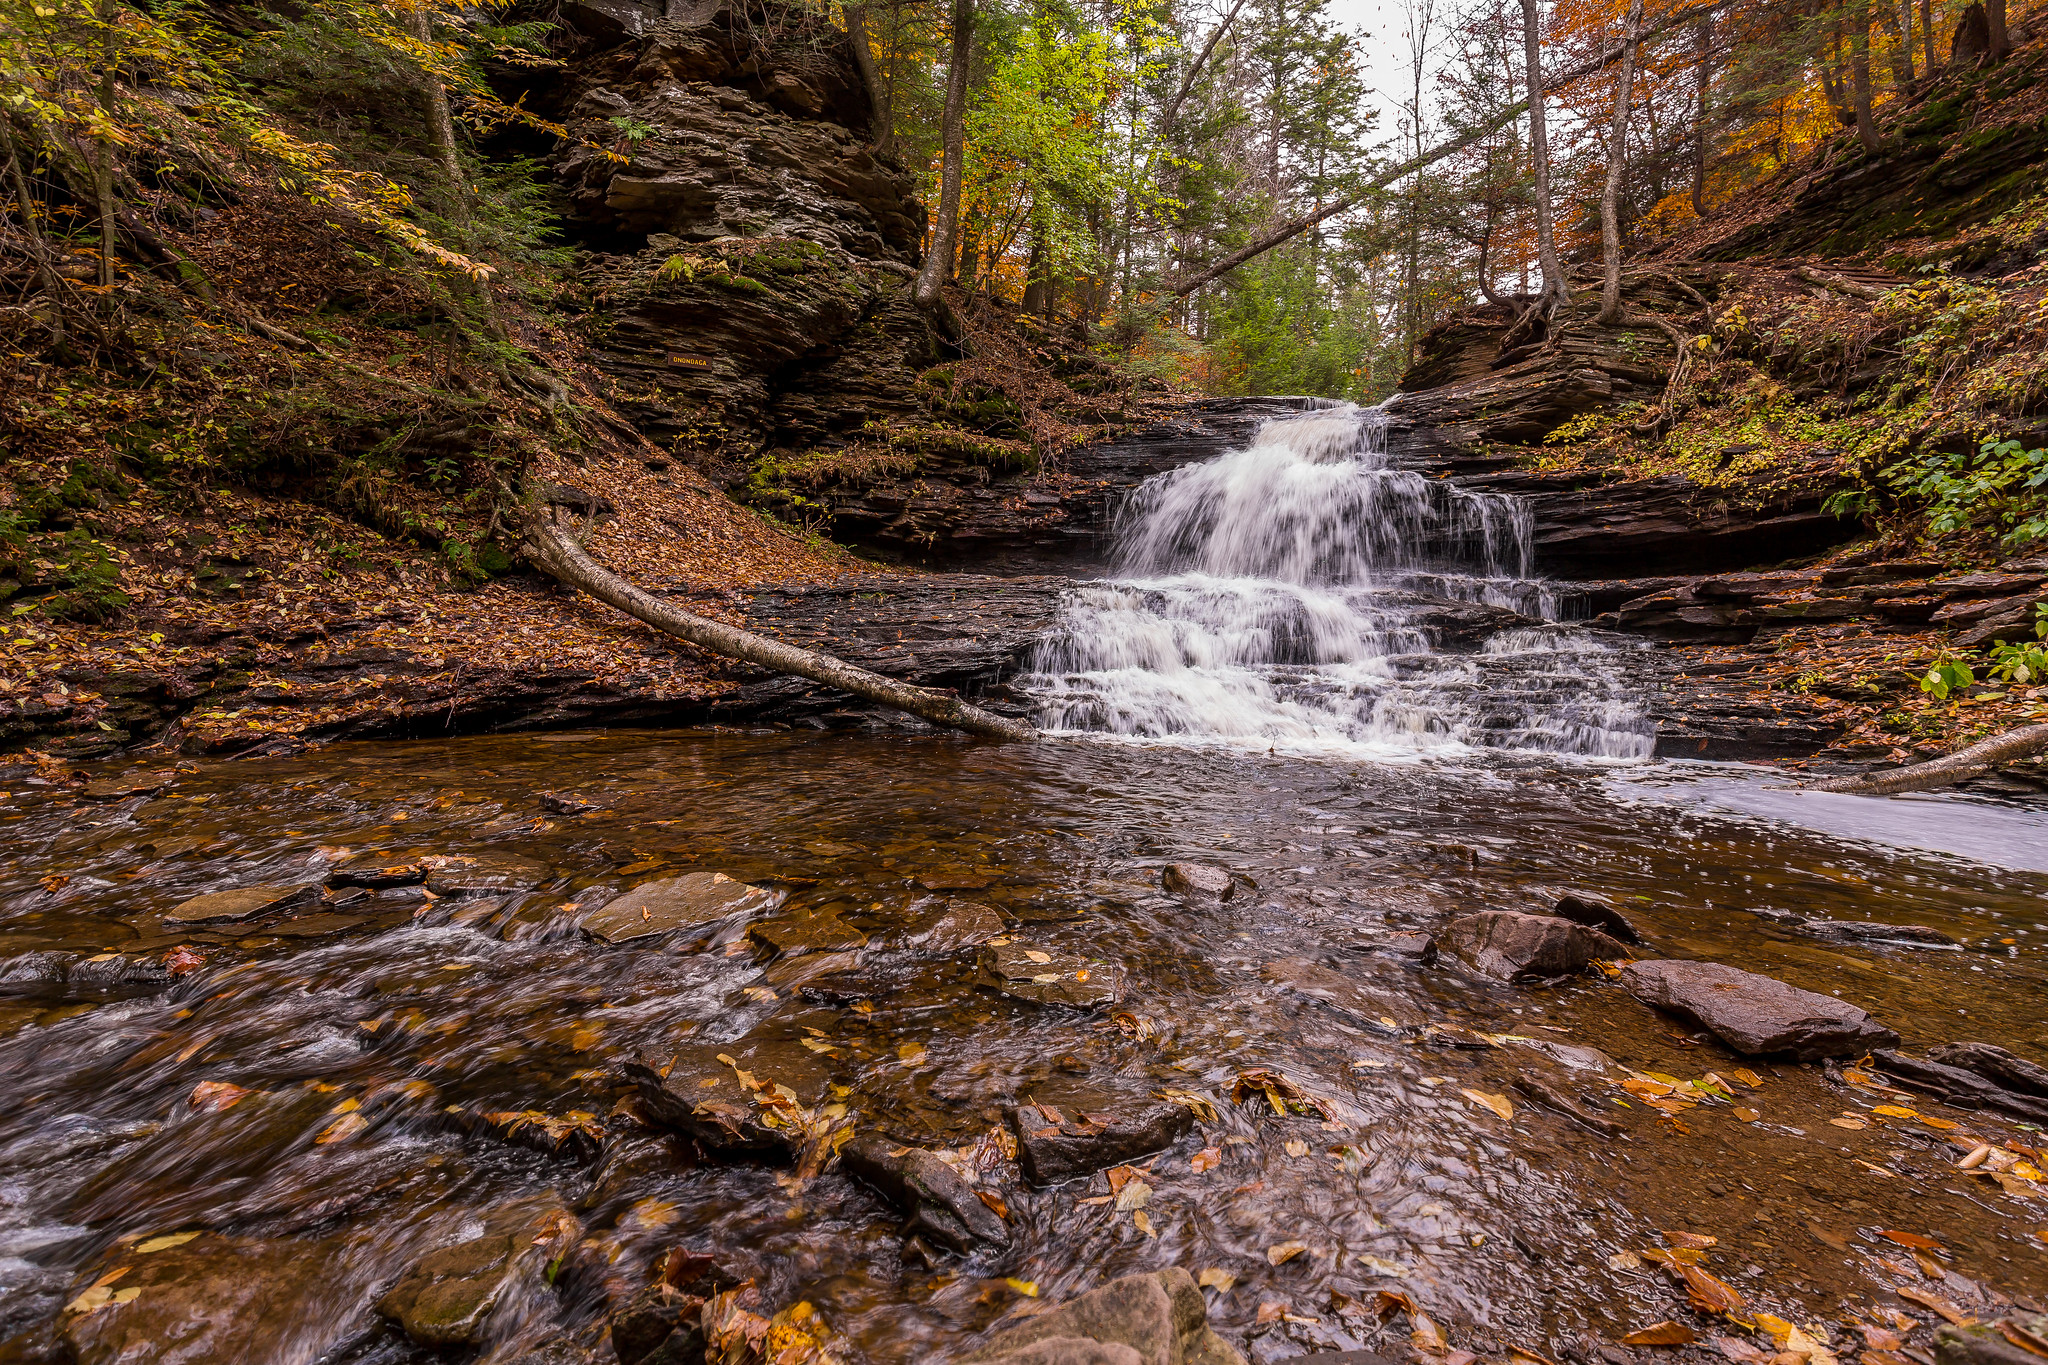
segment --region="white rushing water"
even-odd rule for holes
[[[1532,574],[1533,522],[1523,499],[1473,492],[1388,465],[1383,412],[1340,404],[1264,423],[1247,448],[1155,477],[1139,488],[1117,519],[1116,579],[1076,588],[1022,684],[1042,701],[1041,721],[1050,730],[1388,757],[1495,747],[1631,759],[1649,756],[1653,734],[1609,650],[1588,634],[1559,625],[1503,630],[1463,654],[1443,648],[1430,618],[1452,603],[1482,603],[1554,621],[1561,599]]]

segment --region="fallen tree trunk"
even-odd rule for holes
[[[1962,782],[1988,772],[1997,765],[2048,750],[2048,724],[2034,724],[2003,733],[1943,757],[1875,776],[1837,779],[1814,785],[1810,790],[1861,795],[1881,795],[1938,788]]]
[[[941,725],[1006,740],[1032,740],[1039,734],[1032,726],[981,710],[950,694],[913,685],[862,669],[829,655],[803,649],[679,609],[647,593],[596,563],[544,506],[529,516],[522,544],[527,560],[564,584],[577,588],[645,623],[713,653],[783,673],[807,678]]]

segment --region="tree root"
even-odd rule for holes
[[[2048,750],[2048,724],[2035,724],[2015,729],[1979,742],[1943,757],[1878,775],[1837,779],[1813,785],[1809,790],[1856,795],[1884,795],[1911,791],[1928,790],[1953,785],[1984,774],[1999,764]]]
[[[1033,726],[989,713],[947,693],[916,686],[853,666],[835,657],[797,647],[685,611],[656,598],[597,564],[553,515],[552,507],[536,507],[527,519],[522,547],[529,562],[563,583],[579,589],[649,625],[718,655],[819,682],[920,717],[934,724],[1010,741],[1034,740],[1038,733]]]

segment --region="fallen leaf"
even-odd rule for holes
[[[1303,1254],[1307,1249],[1304,1243],[1297,1241],[1291,1241],[1270,1246],[1266,1249],[1266,1256],[1270,1265],[1277,1266]]]
[[[1133,1220],[1134,1224],[1142,1234],[1149,1238],[1155,1238],[1157,1235],[1153,1227],[1148,1213],[1142,1209],[1133,1210]]]
[[[1555,1365],[1547,1357],[1526,1348],[1510,1344],[1508,1348],[1508,1356],[1511,1361],[1520,1361],[1533,1362],[1537,1365]]]
[[[1741,1107],[1732,1108],[1733,1115],[1740,1121],[1746,1123],[1754,1123],[1761,1117],[1757,1110]]]
[[[905,1065],[914,1065],[922,1061],[926,1054],[926,1049],[923,1044],[913,1041],[907,1041],[899,1045],[897,1052],[899,1058]]]
[[[1770,1354],[1739,1338],[1725,1337],[1715,1337],[1712,1343],[1724,1357],[1744,1365],[1763,1365],[1772,1359]]]
[[[1864,1338],[1866,1346],[1873,1350],[1893,1351],[1903,1346],[1905,1337],[1897,1331],[1870,1324],[1860,1324],[1856,1326]]]
[[[342,1141],[366,1128],[369,1121],[359,1112],[349,1112],[340,1115],[315,1138],[315,1145],[328,1145]]]
[[[197,1084],[188,1101],[195,1112],[220,1112],[230,1108],[255,1091],[226,1082],[205,1081]]]
[[[1305,1141],[1295,1140],[1288,1140],[1283,1145],[1285,1151],[1288,1156],[1296,1158],[1304,1157],[1308,1154],[1309,1146]]]
[[[1640,1269],[1643,1263],[1642,1259],[1633,1252],[1623,1251],[1608,1256],[1606,1263],[1610,1269],[1619,1270],[1635,1270]]]
[[[1666,1320],[1627,1334],[1622,1338],[1623,1344],[1633,1346],[1672,1346],[1689,1344],[1698,1339],[1692,1329],[1682,1324]]]
[[[2048,1357],[2048,1339],[2008,1319],[1995,1324],[2000,1333],[2009,1341],[2027,1351],[2039,1356]]]
[[[1919,1304],[1932,1310],[1954,1325],[1961,1326],[1974,1325],[1977,1320],[1946,1300],[1912,1286],[1899,1287],[1895,1292],[1902,1299]]]
[[[1212,1267],[1200,1270],[1197,1277],[1198,1288],[1215,1288],[1221,1293],[1227,1293],[1236,1283],[1237,1277],[1232,1273],[1220,1268]]]
[[[1941,1250],[1941,1244],[1934,1239],[1918,1234],[1888,1229],[1879,1231],[1881,1236],[1897,1245],[1920,1250]]]
[[[1512,1120],[1514,1112],[1513,1106],[1505,1095],[1466,1088],[1461,1088],[1460,1093],[1470,1101],[1488,1108],[1504,1120]]]
[[[1113,1202],[1113,1196],[1098,1196],[1079,1199],[1076,1203],[1080,1206],[1099,1206]]]
[[[1929,1127],[1945,1131],[1960,1129],[1961,1125],[1953,1121],[1934,1116],[1920,1115],[1918,1121]]]
[[[1680,1264],[1674,1268],[1685,1284],[1690,1302],[1701,1311],[1731,1315],[1742,1312],[1746,1305],[1744,1298],[1731,1287],[1696,1265]]]
[[[1642,1260],[1654,1262],[1675,1270],[1682,1266],[1704,1264],[1704,1253],[1700,1248],[1648,1248],[1638,1253]]]
[[[1718,1239],[1713,1236],[1688,1232],[1667,1230],[1660,1233],[1671,1247],[1682,1248],[1701,1249],[1716,1246]]]
[[[1262,1324],[1278,1321],[1285,1315],[1286,1303],[1277,1301],[1265,1301],[1260,1304],[1256,1312],[1255,1321]]]
[[[1115,1200],[1116,1211],[1122,1212],[1142,1209],[1149,1201],[1152,1191],[1150,1186],[1144,1180],[1134,1179],[1128,1181],[1117,1194]]]
[[[1052,960],[1051,955],[1041,951],[1027,950],[1024,955],[1029,960],[1038,964],[1049,964]]]
[[[1760,1075],[1752,1070],[1745,1068],[1733,1068],[1727,1074],[1733,1077],[1752,1089],[1761,1088],[1764,1083]]]
[[[1126,1182],[1143,1174],[1138,1168],[1126,1164],[1112,1167],[1106,1170],[1104,1174],[1113,1194],[1120,1193]]]
[[[1007,1221],[1009,1216],[1006,1202],[996,1193],[986,1190],[977,1190],[976,1194],[1000,1219]]]
[[[1197,1173],[1203,1173],[1217,1168],[1221,1162],[1221,1152],[1219,1147],[1207,1147],[1197,1152],[1190,1160],[1191,1169]]]
[[[1914,1110],[1894,1105],[1881,1105],[1873,1108],[1872,1113],[1889,1117],[1907,1119],[1915,1119],[1923,1117]]]
[[[1868,1120],[1860,1117],[1838,1117],[1828,1120],[1828,1123],[1837,1127],[1852,1130],[1858,1130],[1867,1129],[1870,1125]]]

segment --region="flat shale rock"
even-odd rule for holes
[[[242,921],[262,915],[302,909],[317,904],[321,897],[319,884],[269,884],[205,894],[184,901],[165,915],[167,921],[185,924]]]
[[[356,854],[338,863],[330,870],[327,881],[330,886],[375,889],[417,885],[426,881],[429,870],[428,864],[420,857],[398,852],[375,850]]]
[[[981,982],[1002,993],[1030,1003],[1090,1008],[1118,1003],[1123,995],[1124,972],[1121,966],[1066,953],[1033,948],[1025,943],[984,944],[978,956]]]
[[[1009,1114],[1018,1138],[1018,1161],[1027,1180],[1036,1185],[1054,1185],[1160,1150],[1194,1128],[1194,1114],[1183,1105],[1162,1101],[1124,1112],[1070,1112],[1041,1104],[1020,1104]]]
[[[87,799],[98,801],[114,801],[142,795],[153,795],[172,785],[177,775],[171,772],[156,773],[132,773],[117,777],[103,778],[87,783],[80,793]]]
[[[1871,1019],[1863,1010],[1836,998],[1796,988],[1776,980],[1714,962],[1655,960],[1632,962],[1622,969],[1622,983],[1638,1000],[1698,1021],[1735,1052],[1744,1055],[1789,1054],[1800,1061],[1843,1056],[1898,1042],[1897,1035]]]
[[[1626,957],[1625,946],[1605,933],[1556,916],[1490,911],[1458,918],[1446,926],[1439,938],[1440,944],[1460,956],[1480,972],[1504,981],[1525,977],[1556,977],[1579,973],[1597,959]]]
[[[1973,1042],[1958,1042],[1927,1048],[1926,1055],[1931,1061],[1975,1073],[2010,1091],[2048,1098],[2048,1069],[2019,1057],[2004,1049],[1989,1044]]]
[[[1234,889],[1229,873],[1223,869],[1196,863],[1173,863],[1162,869],[1161,881],[1164,891],[1192,902],[1219,902],[1229,899]]]
[[[1806,919],[1793,926],[1803,933],[1837,942],[1865,942],[1889,944],[1898,946],[1941,947],[1959,947],[1958,941],[1945,933],[1927,926],[1911,925],[1895,925],[1879,922],[1845,921],[1821,919]]]
[[[984,943],[1003,934],[1006,924],[998,912],[985,904],[952,898],[921,902],[912,905],[913,918],[905,925],[905,941],[921,953],[938,956],[949,955]]]
[[[749,927],[749,937],[788,958],[813,953],[827,953],[857,950],[867,945],[867,936],[832,913],[811,913],[758,922]]]
[[[694,872],[682,876],[646,882],[605,904],[582,921],[583,931],[608,944],[626,943],[681,930],[699,928],[734,916],[773,910],[784,898],[784,893],[741,882],[718,872]]]
[[[428,866],[425,886],[437,896],[454,897],[492,894],[531,889],[551,879],[552,870],[535,860],[508,853],[486,851],[472,854],[435,856],[425,860]]]
[[[859,1136],[840,1149],[840,1168],[872,1187],[907,1213],[910,1230],[964,1254],[983,1244],[1006,1246],[1010,1237],[1002,1219],[979,1196],[960,1173],[930,1152],[875,1136]]]
[[[337,1322],[361,1290],[344,1278],[345,1251],[332,1243],[222,1237],[210,1232],[175,1246],[154,1248],[150,1237],[119,1253],[107,1268],[131,1267],[122,1277],[84,1295],[100,1304],[91,1311],[67,1315],[60,1332],[78,1365],[196,1365],[314,1358],[336,1343],[318,1327],[325,1309],[335,1311]]]
[[[1244,1365],[1244,1357],[1207,1325],[1204,1295],[1186,1270],[1178,1268],[1123,1278],[998,1332],[986,1345],[952,1359],[959,1365],[1163,1365]]]
[[[1415,1006],[1402,998],[1370,988],[1337,971],[1306,959],[1289,958],[1266,962],[1259,970],[1262,980],[1327,1004],[1365,1027],[1384,1033],[1398,1033],[1417,1023]]]
[[[2017,1092],[1964,1067],[1913,1057],[1893,1050],[1879,1049],[1873,1053],[1880,1066],[1897,1080],[1913,1088],[1936,1095],[1950,1105],[1967,1108],[1991,1108],[2039,1123],[2048,1123],[2048,1098]]]
[[[421,1345],[438,1346],[477,1343],[492,1309],[524,1277],[538,1278],[545,1255],[528,1254],[538,1244],[559,1240],[566,1229],[574,1230],[574,1221],[559,1205],[540,1209],[518,1208],[487,1217],[484,1234],[425,1254],[375,1303],[377,1313],[397,1323],[411,1340]]]

